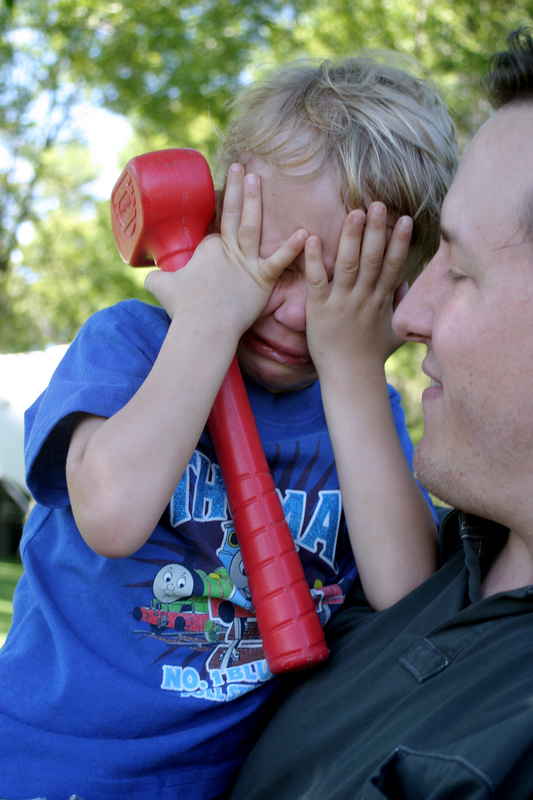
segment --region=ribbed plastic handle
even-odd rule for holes
[[[323,631],[288,524],[267,463],[238,363],[235,357],[217,396],[208,420],[208,427],[219,462],[241,552],[266,658],[272,673],[305,669],[325,660],[329,654]]]

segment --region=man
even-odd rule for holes
[[[423,395],[425,435],[416,452],[416,468],[423,485],[458,509],[446,518],[441,533],[441,569],[391,609],[373,613],[361,595],[335,618],[328,631],[332,653],[329,662],[304,679],[300,677],[244,766],[231,798],[242,799],[368,800],[376,798],[448,798],[524,800],[533,797],[533,493],[530,486],[533,467],[533,45],[531,35],[523,30],[510,35],[510,50],[492,59],[488,85],[496,112],[471,141],[443,206],[440,249],[396,310],[394,329],[405,338],[428,344],[424,370],[433,382]]]

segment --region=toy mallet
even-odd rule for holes
[[[207,423],[225,484],[229,506],[232,515],[267,661],[271,672],[302,670],[325,660],[329,654],[320,622],[263,450],[238,363],[234,358],[217,396]],[[194,149],[171,149],[141,155],[129,161],[114,187],[111,200],[112,225],[118,249],[124,261],[132,266],[148,266],[154,264],[166,271],[174,271],[184,267],[205,234],[214,214],[215,196],[211,173],[203,156]]]

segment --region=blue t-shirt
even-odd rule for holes
[[[65,800],[75,792],[86,800],[107,800],[115,797],[202,800],[219,797],[228,789],[262,726],[272,693],[280,680],[268,671],[219,468],[208,434],[204,433],[162,519],[144,546],[130,557],[116,560],[99,556],[86,545],[75,526],[66,486],[65,464],[72,427],[79,412],[109,417],[123,407],[141,386],[157,356],[168,329],[169,317],[161,309],[136,301],[128,301],[94,315],[76,337],[44,393],[26,413],[27,483],[36,501],[20,544],[25,571],[15,594],[13,627],[0,654],[0,797],[17,798],[43,796],[50,800]],[[322,623],[338,610],[357,573],[344,521],[334,460],[317,382],[303,391],[273,394],[251,382],[245,382],[266,455]],[[397,391],[388,389],[396,425],[408,461],[413,455]]]

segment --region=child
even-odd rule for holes
[[[145,283],[163,309],[131,300],[97,314],[84,325],[45,392],[27,414],[28,483],[36,500],[21,546],[26,571],[15,596],[13,628],[0,655],[1,797],[65,800],[74,792],[87,800],[117,797],[201,800],[225,796],[262,725],[279,678],[272,679],[265,662],[222,480],[204,424],[232,357],[237,353],[269,464],[322,622],[339,608],[358,571],[367,599],[376,609],[392,604],[432,573],[435,565],[435,524],[427,502],[410,472],[411,449],[397,393],[386,385],[382,364],[398,344],[389,328],[396,288],[425,262],[437,242],[439,208],[456,164],[455,137],[448,113],[432,89],[401,71],[365,57],[333,65],[290,67],[244,92],[223,148],[221,163],[227,175],[219,233],[206,237],[187,266],[177,273],[151,272]]]

